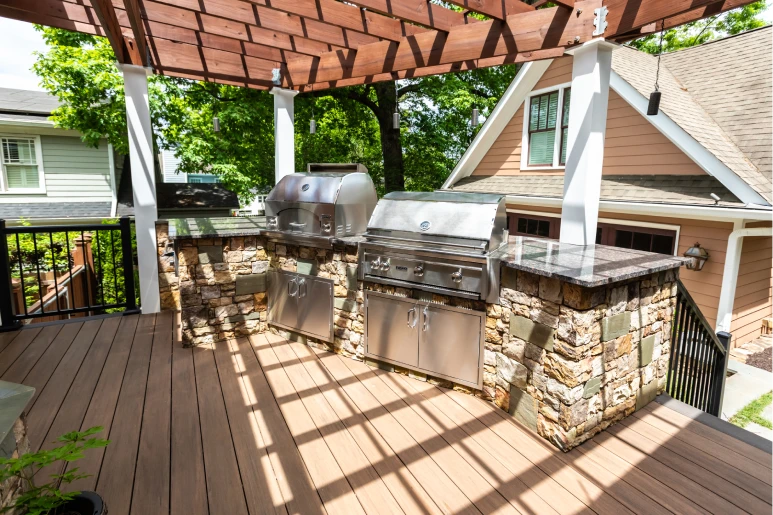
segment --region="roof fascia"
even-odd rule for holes
[[[461,179],[470,176],[525,100],[553,61],[553,58],[539,61],[526,62],[523,66],[490,115],[443,185],[442,189],[447,189]]]
[[[626,81],[613,69],[610,80],[610,87],[620,96],[708,174],[716,178],[730,191],[745,204],[771,205],[747,183],[662,111],[653,116],[647,116],[648,99]]]

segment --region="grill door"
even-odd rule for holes
[[[268,275],[268,322],[287,328],[296,328],[298,320],[298,304],[297,300],[298,290],[298,285],[295,274],[279,271],[269,270]]]
[[[481,346],[483,327],[482,318],[484,314],[472,313],[452,308],[433,305],[419,305],[421,314],[419,326],[420,334],[418,365],[420,369],[430,371],[449,379],[473,385],[480,385],[481,362]]]
[[[418,366],[418,339],[419,307],[415,300],[389,296],[382,296],[366,290],[366,353],[392,362],[414,367]]]
[[[332,323],[334,307],[333,302],[333,281],[329,279],[321,279],[303,275],[298,275],[296,279],[299,285],[298,290],[298,327],[301,332],[328,341],[333,341],[332,328]]]

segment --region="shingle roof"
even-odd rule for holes
[[[745,205],[729,191],[716,178],[706,175],[688,175],[684,176],[662,175],[639,176],[635,175],[604,175],[601,182],[601,200],[641,202],[663,204],[698,205],[716,205],[710,194],[714,193],[720,197],[719,205],[726,207],[741,207]],[[533,197],[562,198],[564,177],[559,175],[542,175],[478,176],[473,175],[462,179],[452,186],[453,190],[464,191],[507,194]]]
[[[720,40],[692,49],[676,52],[663,59],[665,66],[661,66],[659,85],[662,96],[660,108],[665,114],[767,200],[771,201],[771,176],[769,171],[762,172],[742,150],[731,135],[725,131],[700,102],[701,97],[706,104],[713,95],[716,102],[719,97],[726,98],[730,92],[736,93],[737,114],[727,118],[743,123],[744,113],[754,109],[757,101],[753,96],[741,91],[746,81],[742,73],[728,63],[714,62],[714,55],[721,55],[720,60],[742,60],[743,56],[731,57],[739,45],[748,45],[747,52],[756,55],[755,59],[771,59],[770,29],[766,28],[733,37]],[[644,96],[649,96],[654,86],[657,64],[657,57],[624,46],[614,50],[612,66],[615,72]],[[721,86],[726,89],[724,95],[705,92],[712,84],[700,88],[694,85],[695,91],[688,85],[697,81],[718,84],[730,80],[731,86]],[[768,151],[771,143],[770,115],[754,114],[754,121],[767,117],[766,131],[759,139],[767,139]],[[702,79],[685,78],[686,74],[699,74],[693,68],[701,68]],[[770,63],[768,63],[766,96],[770,98]],[[699,64],[683,64],[692,57],[686,53],[694,54]],[[768,39],[767,48],[762,43],[759,32]],[[721,106],[717,106],[709,110],[717,113],[721,110]],[[730,126],[729,120],[723,117],[723,124]],[[766,80],[760,80],[762,88]],[[748,147],[757,147],[756,142]]]
[[[55,97],[46,92],[23,90],[7,88],[0,88],[0,111],[11,111],[23,113],[35,113],[48,115],[55,109],[59,107],[59,102]]]
[[[663,62],[682,84],[687,87],[691,95],[766,178],[770,182],[773,168],[771,161],[772,146],[773,92],[773,26],[762,28],[676,52],[663,55]]]
[[[23,204],[13,203],[0,204],[0,218],[5,219],[32,218],[70,218],[93,217],[109,217],[111,209],[111,202],[42,202],[40,203],[27,203]]]

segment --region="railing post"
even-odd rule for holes
[[[0,331],[7,331],[17,329],[22,325],[15,319],[13,305],[13,288],[11,279],[10,264],[8,249],[6,229],[6,221],[0,218]]]
[[[721,418],[722,411],[723,397],[727,374],[728,363],[730,355],[729,350],[732,336],[730,332],[721,331],[716,334],[725,351],[722,359],[718,361],[715,372],[714,402],[712,403],[716,408],[716,413],[711,414]]]
[[[133,311],[137,309],[134,276],[133,253],[131,233],[131,222],[129,217],[125,216],[120,218],[119,225],[120,225],[122,252],[122,262],[124,273],[124,284],[126,299],[126,311]]]

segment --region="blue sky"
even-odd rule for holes
[[[42,90],[38,85],[38,79],[30,69],[35,61],[33,51],[43,51],[45,47],[39,33],[34,30],[31,24],[4,18],[0,18],[0,63],[0,87],[23,89]],[[763,17],[770,24],[773,20],[773,9],[768,8]]]

